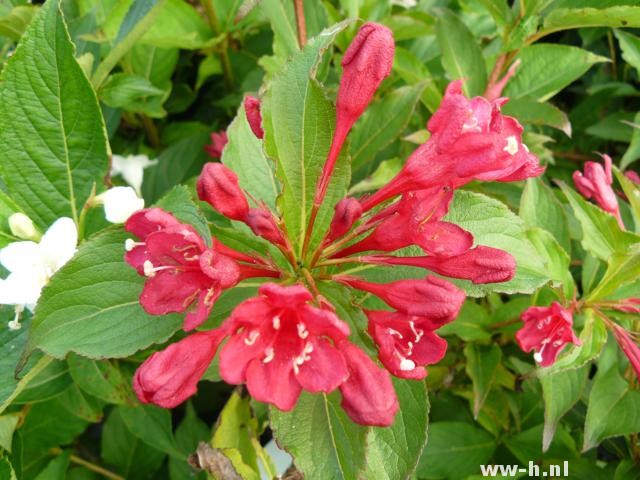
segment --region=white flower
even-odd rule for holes
[[[20,313],[25,306],[32,310],[37,302],[42,289],[53,275],[59,269],[72,258],[76,250],[77,240],[77,227],[71,218],[63,217],[54,222],[44,235],[39,243],[28,241],[13,242],[0,250],[0,262],[10,273],[6,279],[0,279],[0,304],[16,305],[16,320],[10,322],[10,328],[14,329],[19,328],[18,318]]]
[[[121,175],[125,182],[132,186],[139,195],[140,193],[143,180],[143,170],[148,167],[156,164],[158,160],[151,160],[145,155],[130,155],[125,157],[118,155],[112,155],[112,160],[111,175],[114,176]]]
[[[132,187],[114,187],[95,197],[96,204],[104,204],[105,216],[108,221],[112,223],[124,223],[134,212],[144,208],[144,200],[138,196]]]
[[[23,213],[15,213],[8,217],[9,226],[12,234],[21,239],[30,240],[35,240],[39,238],[39,234],[32,221],[28,216]]]

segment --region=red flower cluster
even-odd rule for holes
[[[350,129],[369,104],[382,80],[390,73],[394,50],[393,36],[386,27],[370,23],[363,26],[343,57],[343,75],[338,92],[336,131],[316,193],[301,257],[293,251],[279,216],[258,200],[252,207],[234,172],[220,163],[207,163],[197,183],[198,196],[223,216],[246,224],[257,235],[277,246],[292,265],[285,271],[269,259],[237,252],[216,241],[209,248],[193,230],[156,208],[134,214],[126,228],[142,239],[141,243],[130,242],[126,260],[148,278],[140,301],[150,314],[184,310],[198,299],[197,308],[186,316],[186,330],[203,323],[220,292],[247,278],[259,276],[281,278],[282,284],[264,283],[257,296],[240,303],[218,329],[193,334],[148,358],[135,375],[135,388],[140,400],[172,408],[191,395],[223,339],[227,339],[220,353],[220,375],[231,384],[245,384],[253,397],[287,411],[293,408],[302,390],[313,392],[341,391],[343,408],[355,422],[370,425],[390,425],[399,407],[389,373],[402,378],[421,379],[427,374],[425,367],[442,359],[447,345],[434,331],[457,316],[466,294],[449,281],[436,276],[381,284],[337,272],[335,266],[347,263],[418,266],[444,276],[467,279],[475,283],[501,282],[513,278],[516,265],[512,256],[503,251],[475,244],[472,234],[444,220],[455,189],[474,179],[508,181],[524,179],[542,173],[538,161],[522,142],[522,128],[516,120],[499,112],[506,99],[490,101],[480,97],[469,100],[461,94],[461,82],[450,84],[441,106],[428,123],[432,137],[409,157],[403,171],[380,191],[365,199],[343,198],[338,204],[328,233],[316,251],[307,251],[317,212],[324,199],[334,165]],[[362,310],[368,318],[368,332],[377,346],[382,369],[350,337],[350,326],[340,319],[331,303],[319,293],[319,283],[331,281],[374,295],[390,306],[389,310]],[[246,119],[257,138],[263,138],[259,101],[249,96],[245,101]],[[385,254],[412,245],[419,247],[425,255],[409,257]],[[396,202],[381,204],[398,196]]]
[[[584,168],[584,174],[579,171],[575,171],[573,175],[574,184],[580,193],[588,199],[592,199],[605,211],[613,215],[616,219],[621,229],[625,228],[620,215],[618,200],[612,186],[613,181],[612,170],[612,159],[607,155],[603,153],[604,168],[601,164],[593,162],[586,162]]]

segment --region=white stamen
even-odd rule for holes
[[[424,334],[424,331],[420,329],[416,329],[415,325],[413,321],[409,321],[409,324],[412,331],[415,337],[415,339],[414,339],[416,343],[420,341],[420,340]]]
[[[155,269],[151,261],[147,260],[143,263],[143,267],[144,275],[148,277],[154,277],[155,275]]]
[[[254,330],[250,332],[249,336],[244,339],[244,343],[249,346],[253,345],[257,339],[260,335],[260,334],[258,330]]]
[[[297,329],[298,335],[301,339],[305,339],[309,336],[309,332],[306,330],[306,326],[302,323],[298,323],[297,325]]]
[[[535,352],[533,356],[534,360],[539,363],[540,363],[544,360],[543,359],[541,352]]]
[[[125,240],[125,250],[128,252],[132,250],[137,246],[139,245],[143,245],[143,243],[137,242],[134,240],[130,238],[129,238]]]
[[[270,347],[265,350],[265,358],[263,359],[263,363],[266,364],[270,362],[274,359],[275,355],[275,352],[273,348],[271,347]]]
[[[405,371],[410,371],[416,368],[415,362],[411,360],[406,358],[402,358],[400,364],[400,370]]]
[[[513,155],[517,154],[519,149],[517,140],[515,136],[511,136],[507,137],[507,144],[504,148],[503,150],[513,156]]]
[[[404,338],[403,337],[403,335],[399,332],[391,328],[387,328],[388,332],[391,336],[396,336],[400,339]]]
[[[472,131],[480,131],[480,129],[478,126],[478,119],[474,116],[473,115],[468,122],[463,124],[462,126],[462,130],[463,132]]]
[[[279,330],[281,322],[281,320],[279,316],[277,315],[272,318],[272,323],[273,327],[275,330]]]
[[[557,340],[552,343],[552,345],[555,347],[557,347],[563,344],[563,341],[561,340]]]
[[[22,326],[20,322],[20,318],[21,314],[24,309],[24,306],[20,305],[16,305],[15,308],[15,316],[13,320],[8,322],[8,328],[11,330],[17,330],[21,329]]]

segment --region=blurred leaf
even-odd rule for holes
[[[376,166],[376,154],[399,137],[412,117],[426,85],[424,82],[416,85],[401,87],[369,107],[363,117],[356,123],[350,135],[350,145],[351,161],[354,180],[359,180],[373,171]]]
[[[294,249],[300,256],[314,198],[317,183],[326,160],[333,134],[335,118],[335,107],[326,97],[324,91],[314,78],[316,70],[324,52],[331,44],[336,35],[348,24],[343,22],[326,31],[308,43],[303,51],[297,54],[271,82],[270,89],[263,102],[263,122],[265,133],[265,144],[267,155],[276,161],[276,175],[284,186],[278,203]],[[316,218],[309,251],[313,251],[318,246],[328,227],[334,212],[334,205],[345,195],[349,183],[350,171],[347,156],[343,153],[338,159],[323,203]]]
[[[634,126],[632,131],[630,143],[620,162],[620,168],[624,170],[632,163],[636,161],[640,158],[640,112],[638,112],[633,119],[633,124]]]
[[[571,124],[566,113],[550,103],[546,102],[539,102],[525,98],[510,100],[502,109],[504,114],[515,116],[521,123],[537,125],[547,125],[562,131],[570,138],[572,133]]]
[[[490,340],[491,334],[485,327],[489,326],[492,322],[486,309],[470,300],[465,302],[458,316],[451,322],[438,329],[438,334],[443,335],[456,335],[463,340],[469,342]]]
[[[66,408],[69,415],[73,415],[92,423],[97,423],[102,421],[103,416],[102,411],[105,406],[105,402],[97,398],[85,393],[76,385],[74,383],[60,395],[60,401]]]
[[[629,28],[632,27],[640,27],[640,7],[634,6],[611,6],[613,7],[600,9],[592,8],[560,8],[553,10],[550,14],[545,17],[543,31],[551,32],[568,29],[587,27],[595,27],[599,26]]]
[[[474,418],[477,418],[491,389],[495,382],[498,369],[503,354],[497,345],[484,346],[470,343],[465,347],[464,352],[466,360],[465,370],[472,381],[474,394],[473,407]]]
[[[442,63],[451,80],[464,79],[463,89],[468,96],[480,95],[484,92],[487,82],[486,66],[482,52],[476,40],[471,32],[458,16],[448,10],[443,10],[439,16],[436,28],[436,34],[442,53]]]
[[[0,190],[0,249],[16,239],[9,228],[8,219],[12,214],[22,211],[9,196],[4,191]]]
[[[640,245],[636,245],[636,247],[630,254],[613,254],[609,260],[607,269],[604,276],[600,282],[589,294],[586,298],[587,301],[594,302],[598,300],[602,300],[614,294],[616,290],[626,284],[637,280],[640,276]]]
[[[153,405],[138,405],[134,406],[119,406],[118,410],[121,418],[129,431],[134,435],[149,445],[163,452],[180,459],[184,459],[185,455],[178,447],[172,432],[171,419],[171,414],[169,410],[160,408]]]
[[[428,108],[430,112],[434,112],[438,107],[442,99],[442,95],[434,81],[433,77],[423,62],[418,59],[413,53],[397,45],[394,57],[393,69],[404,81],[411,85],[427,82],[422,94],[421,99],[422,103]]]
[[[425,381],[404,380],[392,377],[400,407],[393,425],[385,428],[373,427],[369,429],[366,442],[366,469],[361,478],[376,480],[382,478],[409,478],[416,468],[423,450],[427,449],[427,429],[429,422],[429,401]]]
[[[62,358],[70,351],[92,358],[125,357],[154,343],[166,340],[182,323],[181,315],[151,316],[143,311],[138,299],[144,280],[135,270],[123,261],[124,242],[130,235],[118,229],[109,229],[81,245],[75,257],[60,270],[54,276],[40,298],[37,312],[32,323],[30,345],[41,349],[58,358]]]
[[[100,361],[88,359],[71,353],[68,358],[69,371],[75,383],[83,390],[88,393],[109,403],[120,404],[126,403],[133,396],[129,385],[129,381],[121,372],[117,365],[108,360],[104,360]]]
[[[543,451],[547,451],[554,437],[559,420],[578,402],[586,385],[588,374],[588,368],[584,366],[577,369],[564,371],[554,374],[542,376],[540,379],[545,409],[545,418],[542,447]]]
[[[503,26],[510,22],[512,17],[512,14],[508,4],[507,0],[478,0],[487,10],[498,26]]]
[[[640,232],[640,185],[636,184],[623,174],[618,168],[614,168],[614,173],[626,196],[629,203],[630,203],[632,215],[635,223],[635,229],[636,233]]]
[[[580,77],[594,64],[609,61],[606,57],[599,56],[588,51],[572,46],[556,44],[536,44],[522,49],[518,55],[522,63],[513,79],[507,84],[504,95],[518,99],[525,97],[533,98],[541,102],[546,101],[568,85]]]
[[[15,472],[8,458],[4,457],[0,459],[0,478],[11,480],[17,480]]]
[[[484,430],[468,423],[458,422],[435,422],[430,425],[429,432],[429,443],[422,456],[417,471],[419,478],[436,479],[443,478],[460,479],[479,471],[479,465],[488,463],[496,447],[494,439]]]
[[[240,186],[251,194],[256,200],[265,202],[271,209],[275,211],[276,199],[280,190],[274,175],[274,163],[266,157],[263,151],[263,142],[254,135],[247,120],[244,107],[241,105],[234,120],[227,129],[228,142],[223,151],[222,162],[238,175]]]
[[[59,456],[50,461],[45,469],[36,476],[35,480],[66,480],[66,472],[69,465],[71,452],[67,450],[62,452]]]
[[[557,198],[550,187],[537,178],[530,178],[526,182],[521,198],[519,214],[529,228],[541,227],[551,233],[562,247],[567,253],[571,253],[571,242],[569,232],[568,219],[563,206]]]
[[[627,143],[631,141],[633,133],[633,128],[628,124],[634,120],[634,113],[622,111],[619,111],[607,116],[596,123],[590,126],[586,130],[587,134],[606,140],[617,141]]]
[[[107,143],[104,124],[95,94],[74,56],[74,47],[69,37],[56,1],[50,1],[42,7],[27,30],[15,52],[4,67],[0,93],[0,172],[10,195],[42,230],[61,216],[70,216],[77,221],[78,213],[89,196],[94,183],[101,183],[108,168]]]
[[[631,66],[637,70],[638,74],[640,74],[640,37],[624,31],[615,29],[614,33],[618,40],[623,59]]]
[[[380,188],[386,184],[401,170],[403,163],[399,158],[393,158],[381,162],[373,173],[354,185],[349,190],[348,195],[353,195],[359,193],[369,192]]]
[[[545,230],[538,228],[527,230],[527,236],[536,249],[538,253],[545,261],[547,274],[551,279],[554,286],[561,285],[563,293],[566,298],[573,298],[575,293],[575,284],[573,278],[569,269],[570,265],[570,257],[559,244],[551,233]]]
[[[631,434],[640,431],[640,391],[629,390],[629,382],[619,374],[616,364],[609,369],[598,371],[590,393],[585,424],[583,451],[589,450],[606,438],[614,436]]]
[[[612,215],[605,212],[598,207],[586,201],[576,192],[563,183],[559,182],[560,187],[567,198],[582,228],[582,237],[581,241],[583,248],[601,260],[608,261],[611,256],[616,253],[625,254],[631,245],[640,241],[640,237],[629,232],[621,231],[615,219]]]
[[[165,454],[157,449],[146,444],[130,432],[121,417],[120,408],[116,407],[111,412],[104,425],[101,440],[101,456],[107,464],[117,468],[117,472],[126,478],[135,479],[151,479],[164,461]]]
[[[100,98],[105,104],[115,108],[124,108],[124,110],[133,112],[140,111],[145,112],[137,106],[138,101],[154,96],[165,95],[164,91],[156,87],[148,80],[142,76],[120,73],[118,73],[110,76],[106,82],[101,86],[99,93]]]
[[[198,416],[191,402],[187,403],[185,416],[176,429],[175,434],[176,443],[181,450],[185,452],[195,452],[199,443],[208,441],[210,437],[210,429]],[[199,480],[203,480],[207,477],[205,472],[195,472],[193,467],[189,463],[183,459],[178,459],[174,457],[169,457],[169,470],[171,480],[180,480],[194,477]]]
[[[12,8],[9,14],[0,17],[0,36],[5,36],[10,38],[15,41],[18,41],[32,20],[38,9],[37,7],[30,5],[20,5]]]
[[[11,453],[12,441],[13,435],[17,425],[20,419],[21,415],[20,413],[11,413],[4,415],[0,416],[0,447],[10,453]]]
[[[453,282],[463,287],[469,296],[483,296],[492,291],[510,293],[520,292],[525,293],[530,293],[548,280],[542,259],[538,255],[526,236],[524,222],[501,202],[481,194],[460,190],[456,190],[448,215],[444,218],[459,225],[472,233],[476,244],[489,246],[507,251],[515,257],[517,264],[516,277],[508,282],[495,284],[475,285],[468,281],[457,280]]]

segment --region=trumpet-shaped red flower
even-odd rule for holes
[[[631,337],[629,333],[623,328],[616,324],[613,327],[614,337],[622,350],[629,360],[639,380],[640,380],[640,348],[636,342]]]
[[[448,321],[456,317],[465,298],[464,292],[448,281],[434,276],[429,276],[421,280],[401,280],[384,284],[368,282],[349,275],[335,275],[335,280],[351,287],[371,293],[379,297],[390,306],[407,315],[427,317],[436,321]]]
[[[371,256],[363,256],[359,258],[361,262],[388,265],[402,265],[420,267],[445,276],[449,277],[469,280],[476,284],[495,283],[509,281],[514,277],[516,269],[516,262],[513,256],[502,250],[484,246],[479,246],[455,256],[440,256],[402,257],[375,255]]]
[[[612,172],[612,160],[607,154],[602,155],[604,163],[604,168],[601,164],[594,162],[586,162],[584,168],[584,174],[579,171],[575,171],[573,175],[574,184],[580,193],[588,199],[592,199],[604,210],[614,216],[622,229],[625,228],[620,215],[618,201],[612,186],[613,181]]]
[[[426,317],[413,316],[398,312],[384,311],[368,311],[369,326],[368,330],[378,347],[380,360],[387,369],[394,375],[401,378],[418,379],[423,378],[428,374],[424,366],[439,362],[445,355],[448,343],[433,331],[442,326],[446,321],[434,321]]]
[[[133,387],[140,401],[144,403],[152,403],[165,408],[174,408],[196,393],[198,383],[204,374],[214,357],[219,344],[224,336],[224,331],[220,330],[194,333],[179,341],[170,345],[164,350],[154,353],[138,368],[133,379]]]
[[[222,153],[225,147],[228,142],[226,131],[222,130],[218,132],[211,133],[210,137],[211,139],[211,144],[205,146],[204,148],[211,158],[218,159],[222,158]]]
[[[258,297],[249,299],[238,305],[225,325],[229,330],[231,337],[221,350],[220,359],[220,372],[223,379],[229,383],[236,384],[246,383],[250,394],[258,400],[273,404],[285,411],[293,408],[302,389],[314,392],[329,392],[337,388],[348,376],[347,367],[343,356],[335,345],[350,334],[349,327],[332,312],[311,305],[312,296],[304,286],[297,285],[286,287],[270,283],[261,286]]]
[[[541,366],[546,367],[553,364],[561,351],[567,343],[581,344],[573,330],[573,315],[571,310],[563,308],[558,302],[554,302],[548,307],[530,307],[520,316],[525,325],[516,333],[516,340],[524,352],[534,351],[534,358]]]
[[[185,311],[195,304],[195,308],[188,312],[185,318],[184,329],[189,331],[203,323],[207,318],[216,300],[224,289],[235,286],[241,279],[259,276],[278,276],[277,272],[241,264],[213,247],[209,249],[192,226],[182,224],[169,214],[159,209],[138,211],[130,217],[125,226],[126,230],[141,238],[142,242],[127,241],[125,260],[140,273],[148,277],[139,300],[147,313],[157,315]]]
[[[264,136],[264,132],[262,126],[262,120],[260,108],[260,101],[258,98],[247,95],[244,100],[244,107],[248,123],[251,129],[254,134],[258,139],[262,139]]]
[[[249,206],[245,195],[239,185],[237,174],[221,163],[208,163],[204,166],[197,183],[197,191],[200,199],[207,202],[217,211],[223,215],[234,220],[244,221],[249,211]]]

